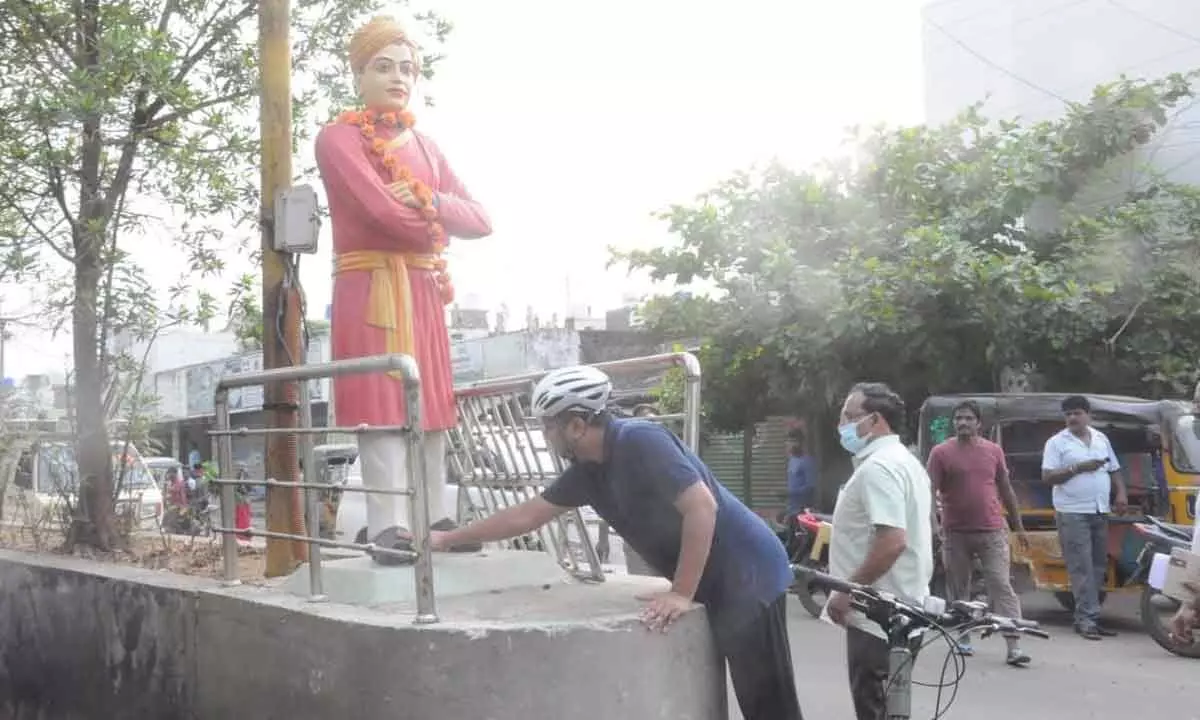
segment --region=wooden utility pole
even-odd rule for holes
[[[292,117],[290,36],[290,0],[263,0],[259,4],[260,117],[262,212],[263,367],[267,370],[305,362],[300,340],[299,278],[295,276],[293,257],[275,250],[274,210],[278,194],[290,186],[292,178]],[[300,511],[299,491],[292,488],[269,488],[267,500],[267,526],[269,531],[283,533],[303,532],[303,515]],[[299,481],[297,436],[270,433],[266,438],[266,477],[282,481]],[[295,383],[277,383],[264,388],[264,411],[270,427],[288,428],[297,426],[297,388]],[[289,574],[300,563],[302,544],[267,538],[266,574],[270,577]]]

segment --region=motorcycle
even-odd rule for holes
[[[1148,515],[1143,522],[1133,523],[1134,530],[1145,543],[1138,557],[1137,570],[1132,580],[1144,584],[1140,606],[1141,620],[1146,631],[1156,643],[1171,653],[1187,658],[1200,658],[1200,640],[1194,632],[1191,644],[1179,643],[1172,639],[1169,630],[1169,619],[1180,608],[1180,602],[1163,594],[1148,583],[1150,570],[1155,554],[1170,554],[1175,547],[1190,550],[1192,543],[1192,529],[1186,526],[1168,524]]]
[[[785,517],[784,527],[777,533],[793,566],[797,565],[824,573],[828,573],[828,548],[832,523],[832,516],[805,511]],[[822,615],[827,597],[826,592],[820,584],[808,582],[806,574],[799,574],[799,578],[791,589],[803,606],[816,619]]]

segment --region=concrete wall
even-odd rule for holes
[[[519,622],[539,603],[516,599],[502,612],[488,606],[489,622],[448,621],[436,626],[414,627],[406,616],[329,604],[314,605],[263,588],[217,588],[212,581],[66,559],[0,551],[0,595],[5,611],[0,617],[0,717],[39,720],[153,718],[161,720],[392,718],[411,720],[522,720],[567,717],[655,718],[665,720],[726,720],[725,684],[702,610],[688,614],[665,637],[638,628],[631,597],[603,620],[535,624]],[[589,593],[606,585],[570,588],[572,593]],[[504,595],[493,595],[491,605],[505,605]]]

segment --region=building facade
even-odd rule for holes
[[[983,115],[996,119],[1020,118],[1032,122],[1062,117],[1071,102],[1087,101],[1096,86],[1118,80],[1123,75],[1135,79],[1150,79],[1200,69],[1200,13],[1194,0],[933,0],[924,5],[922,19],[926,121],[934,124],[945,122],[970,105],[983,101]],[[1200,103],[1187,103],[1175,111],[1168,126],[1127,164],[1125,180],[1135,181],[1147,163],[1177,182],[1200,183]]]
[[[645,332],[611,332],[560,328],[522,331],[477,337],[456,337],[451,344],[455,384],[460,385],[572,365],[656,354],[667,346]],[[148,364],[149,376],[158,399],[155,411],[156,437],[165,452],[182,460],[195,447],[206,460],[213,455],[208,432],[213,426],[213,406],[217,384],[226,375],[262,370],[262,352],[235,354],[173,368],[154,368]],[[263,391],[260,386],[231,390],[229,400],[232,427],[263,428],[269,420],[263,410]],[[325,426],[336,416],[329,379],[311,381],[309,388],[315,426]],[[253,474],[261,473],[264,462],[264,444],[261,437],[234,437],[234,458]],[[661,381],[662,372],[633,374],[616,378],[618,388],[630,396],[643,397]],[[330,361],[329,335],[324,333],[311,336],[307,363]],[[156,357],[172,358],[187,356],[170,344],[189,342],[185,336],[160,338],[169,346],[161,349]]]

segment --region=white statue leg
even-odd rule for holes
[[[396,489],[406,487],[407,437],[391,434],[370,433],[360,435],[358,442],[360,463],[364,488]],[[367,516],[367,539],[371,540],[388,527],[409,527],[408,502],[405,496],[370,493],[365,493]]]
[[[446,521],[457,526],[458,520],[458,493],[451,494],[447,492],[448,482],[448,464],[446,455],[448,436],[447,432],[425,433],[424,451],[426,466],[430,525],[440,530],[447,530]],[[450,552],[479,552],[482,548],[482,543],[467,543],[452,548]]]
[[[446,518],[455,519],[449,511],[454,509],[446,507],[447,463],[446,457],[447,439],[447,431],[425,432],[424,439],[424,450],[427,479],[427,489],[430,525]]]

